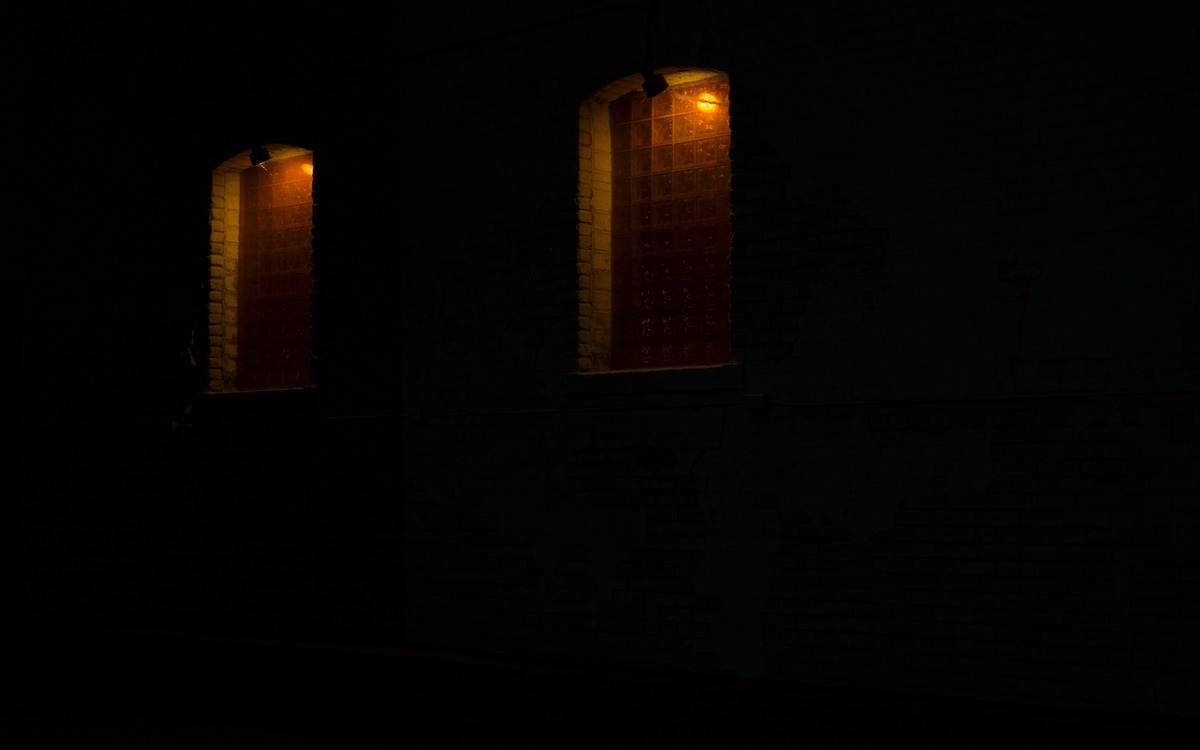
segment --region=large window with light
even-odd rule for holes
[[[669,69],[665,73],[669,88],[651,97],[641,88],[642,76],[634,76],[607,87],[582,105],[580,123],[579,370],[587,372],[708,366],[728,363],[731,359],[729,310],[730,252],[730,154],[729,83],[725,75],[712,71]]]
[[[313,159],[310,151],[292,146],[273,144],[229,159],[214,171],[211,216],[208,328],[208,390],[212,393],[304,388],[312,385],[312,293]]]

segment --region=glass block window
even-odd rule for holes
[[[237,390],[304,387],[310,385],[310,365],[312,354],[312,154],[304,155],[275,159],[242,172],[239,229],[240,261],[238,265],[238,339]]]
[[[230,157],[213,169],[209,227],[210,233],[207,296],[207,392],[214,393],[313,387],[312,370],[313,153],[309,149],[271,142],[265,145],[271,159],[253,167],[248,150]]]
[[[611,240],[612,261],[611,366],[614,370],[719,364],[730,361],[729,287],[730,247],[730,169],[729,84],[724,77],[676,86],[651,99],[638,88],[611,102],[612,195]]]

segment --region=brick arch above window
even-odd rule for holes
[[[606,86],[581,103],[579,125],[578,370],[585,372],[693,367],[726,364],[731,360],[729,309],[730,226],[729,77],[718,71],[690,68],[660,68],[670,87],[651,99],[641,91],[642,75],[632,75]]]
[[[312,188],[313,162],[311,150],[285,144],[265,144],[271,160],[253,167],[248,150],[223,161],[212,173],[207,331],[208,344],[206,389],[210,392],[256,391],[312,387],[312,235],[313,213]]]

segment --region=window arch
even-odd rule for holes
[[[580,110],[579,223],[579,323],[578,366],[580,371],[670,368],[724,364],[731,360],[729,309],[730,249],[730,168],[729,83],[726,75],[717,71],[687,68],[660,69],[670,87],[651,99],[641,89],[643,77],[635,74],[613,83],[586,99]]]
[[[283,144],[266,144],[266,161],[252,164],[250,150],[226,160],[213,171],[210,219],[210,271],[209,278],[207,390],[214,393],[311,387],[312,346],[312,151]]]

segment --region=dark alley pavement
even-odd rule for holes
[[[939,746],[991,744],[1033,746],[1096,740],[1163,748],[1200,730],[1198,721],[1063,710],[858,690],[658,674],[479,655],[374,648],[346,649],[157,635],[109,632],[74,637],[66,647],[61,635],[31,641],[35,645],[10,659],[9,686],[16,687],[0,722],[0,746],[8,748],[169,748],[174,750],[309,749],[454,746],[479,743],[517,747],[781,747],[819,741],[822,748],[857,747],[883,740]]]

